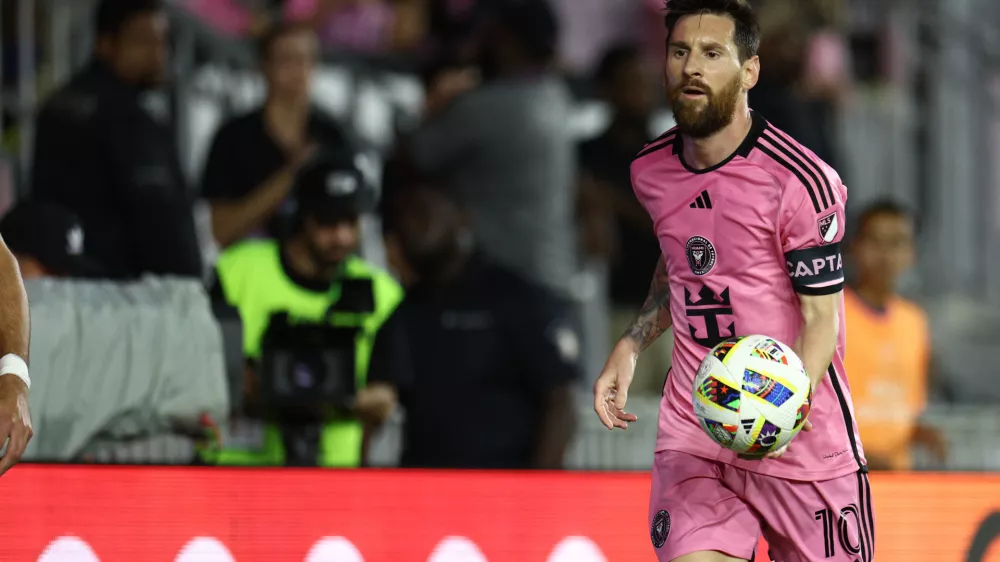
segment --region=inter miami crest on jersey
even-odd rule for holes
[[[714,266],[716,262],[716,250],[710,241],[703,237],[699,236],[694,236],[687,241],[686,248],[686,253],[689,265],[695,275],[701,276],[707,274]]]
[[[665,510],[659,510],[654,517],[650,531],[651,540],[655,548],[659,548],[663,546],[669,534],[670,528],[670,518],[669,513]]]

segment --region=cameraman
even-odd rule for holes
[[[314,464],[329,467],[355,467],[362,464],[365,431],[382,423],[395,408],[396,395],[388,385],[364,386],[375,334],[404,296],[400,285],[387,273],[355,255],[359,240],[359,215],[371,208],[374,198],[347,153],[321,155],[301,171],[293,188],[297,205],[295,221],[290,235],[281,240],[251,240],[236,244],[223,253],[216,265],[219,295],[239,311],[244,330],[244,348],[248,363],[248,403],[267,402],[267,393],[253,392],[271,374],[261,369],[261,357],[266,354],[265,340],[272,329],[292,325],[335,327],[357,327],[354,337],[353,385],[359,389],[347,408],[324,408],[313,446],[318,447]],[[240,465],[272,465],[301,464],[301,458],[292,459],[285,447],[292,427],[278,422],[295,416],[295,412],[263,412],[268,419],[261,450],[223,449],[203,452],[202,459],[213,464]]]

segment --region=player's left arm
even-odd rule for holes
[[[799,298],[803,323],[796,349],[806,368],[814,389],[818,387],[831,364],[838,340],[840,321],[840,306],[844,281],[843,261],[841,247],[845,229],[844,210],[848,192],[833,171],[828,170],[826,176],[819,176],[819,185],[794,183],[785,187],[781,203],[780,236],[788,273],[793,287]]]
[[[17,261],[4,242],[0,241],[0,444],[7,440],[6,451],[0,461],[0,476],[18,462],[33,434],[28,401],[30,382],[27,366],[30,334],[28,300]]]
[[[799,295],[803,324],[796,350],[802,360],[814,390],[818,387],[832,362],[839,334],[839,312],[841,292],[825,295]]]

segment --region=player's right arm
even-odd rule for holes
[[[0,324],[0,445],[7,441],[6,452],[0,460],[0,476],[18,462],[33,434],[28,401],[28,369],[26,363],[28,356],[30,335],[28,301],[17,261],[4,243],[0,239],[0,316],[3,320]]]
[[[669,300],[670,292],[665,261],[662,256],[657,263],[645,302],[616,345],[594,387],[595,401],[595,411],[605,426],[609,429],[616,427],[627,429],[628,423],[636,421],[637,417],[624,411],[628,389],[633,379],[636,362],[640,353],[660,337],[672,325],[672,318],[669,311]]]
[[[663,256],[661,256],[657,263],[646,299],[640,310],[623,335],[619,343],[625,342],[628,348],[635,357],[660,337],[672,324],[669,308],[669,299],[670,293],[667,272]]]

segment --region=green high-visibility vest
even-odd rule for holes
[[[227,301],[239,311],[244,331],[244,351],[247,358],[260,360],[261,344],[271,318],[275,313],[287,313],[290,322],[329,322],[335,326],[360,327],[356,335],[355,372],[357,388],[364,387],[376,333],[402,300],[403,290],[390,274],[354,255],[343,262],[338,279],[326,292],[318,292],[302,287],[287,276],[282,266],[279,243],[269,240],[241,242],[226,250],[220,257],[216,265],[218,280]],[[358,467],[361,461],[363,432],[361,424],[354,420],[338,420],[325,423],[320,436],[320,465],[328,467]],[[226,448],[202,451],[202,460],[213,464],[228,465],[284,465],[285,454],[279,427],[267,425],[262,449],[246,450]],[[340,283],[349,279],[367,279],[371,281],[375,309],[368,313],[348,313],[328,312],[340,297]]]

